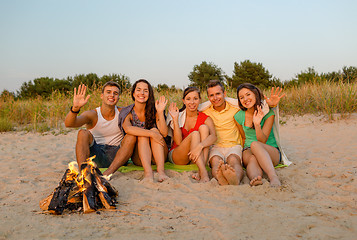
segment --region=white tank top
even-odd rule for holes
[[[123,134],[118,125],[119,110],[115,106],[115,116],[112,120],[108,121],[104,119],[101,113],[100,107],[97,107],[96,110],[98,118],[96,125],[91,129],[89,130],[93,136],[97,144],[103,145],[107,145],[118,146],[121,142],[123,138]]]

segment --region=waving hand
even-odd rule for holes
[[[73,106],[73,108],[78,109],[79,109],[85,105],[88,101],[90,97],[90,95],[86,96],[86,91],[87,87],[83,84],[82,84],[78,86],[78,92],[76,88],[74,88]]]
[[[277,87],[274,92],[274,87],[272,87],[271,92],[270,98],[268,98],[265,94],[264,97],[266,101],[270,108],[271,107],[276,107],[280,101],[281,98],[285,96],[285,93],[280,96],[279,96],[281,93],[283,89],[278,87]],[[280,88],[280,92],[279,90]]]

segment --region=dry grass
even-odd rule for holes
[[[296,114],[301,115],[308,114],[323,114],[327,116],[333,121],[333,114],[340,114],[344,117],[349,115],[351,113],[357,111],[357,83],[327,82],[321,83],[309,83],[305,84],[300,87],[294,87],[285,91],[287,96],[282,99],[280,106],[283,114],[290,115]]]
[[[39,97],[33,99],[23,100],[15,100],[10,96],[0,99],[0,132],[14,130],[12,129],[41,132],[45,132],[54,129],[61,131],[65,129],[63,122],[65,117],[72,103],[73,92],[65,94],[54,91],[49,99],[43,99]],[[299,87],[295,87],[285,90],[287,96],[283,98],[280,104],[280,109],[283,115],[291,115],[295,114],[299,115],[310,114],[323,114],[329,117],[329,119],[333,119],[334,114],[338,113],[345,117],[351,113],[357,111],[357,83],[341,83],[325,82],[323,83],[308,83]],[[100,89],[94,89],[90,91],[91,97],[87,105],[83,107],[82,112],[89,109],[93,109],[101,104],[100,94]],[[163,95],[167,97],[170,102],[175,101],[179,107],[182,106],[182,91],[165,91],[158,93],[156,91],[155,96]],[[133,103],[129,91],[124,91],[121,95],[118,105],[125,106]],[[235,89],[228,89],[227,95],[231,97],[236,97]],[[208,99],[205,91],[201,93],[203,102]],[[269,90],[264,93],[269,96]]]

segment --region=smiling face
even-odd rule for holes
[[[257,99],[256,101],[256,97],[254,93],[254,92],[246,88],[243,88],[239,90],[238,94],[238,98],[243,107],[246,107],[244,108],[249,109],[255,106]]]
[[[190,111],[197,111],[197,109],[200,103],[200,97],[198,92],[197,91],[193,91],[189,93],[183,98],[183,102],[185,105],[187,110]]]
[[[207,89],[208,98],[209,100],[212,104],[215,110],[220,111],[224,109],[225,107],[225,99],[226,93],[222,88],[221,86],[217,85],[218,86],[211,87]]]
[[[111,106],[115,106],[119,100],[119,95],[120,91],[118,87],[114,86],[111,86],[109,85],[105,87],[102,94],[101,93],[101,97],[103,104],[105,104]]]
[[[148,84],[147,84],[144,82],[138,82],[136,85],[135,90],[133,92],[132,96],[135,100],[135,102],[142,103],[146,103],[149,97],[149,89]]]

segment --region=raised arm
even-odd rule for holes
[[[280,96],[279,96],[281,93],[283,89],[278,87],[277,87],[274,92],[274,87],[272,87],[270,97],[269,99],[265,94],[264,97],[266,101],[269,106],[269,107],[273,108],[277,106],[280,101],[280,99],[284,97],[285,95],[285,93]]]
[[[253,123],[255,128],[257,140],[263,143],[266,143],[270,134],[274,122],[274,118],[275,116],[273,115],[267,118],[264,123],[263,127],[260,126],[261,121],[264,116],[264,114],[261,108],[261,107],[258,106],[258,110],[254,112],[253,119]]]
[[[90,97],[90,95],[86,96],[86,93],[87,87],[83,84],[78,86],[78,92],[76,88],[74,88],[73,104],[70,111],[66,116],[65,121],[65,126],[74,128],[83,126],[84,124],[90,125],[92,124],[93,116],[94,113],[95,115],[95,111],[87,111],[78,116],[78,114],[81,108],[82,107],[87,103]]]
[[[158,129],[163,136],[166,137],[168,133],[168,127],[166,124],[164,113],[165,109],[166,106],[168,101],[166,100],[164,96],[162,96],[158,99],[160,100],[155,101],[155,107],[157,112],[156,115],[156,124]]]
[[[173,141],[178,145],[180,145],[182,141],[182,133],[179,124],[178,120],[179,118],[179,110],[177,107],[176,102],[175,104],[174,102],[170,104],[169,109],[169,114],[171,115],[174,127],[173,130]]]

